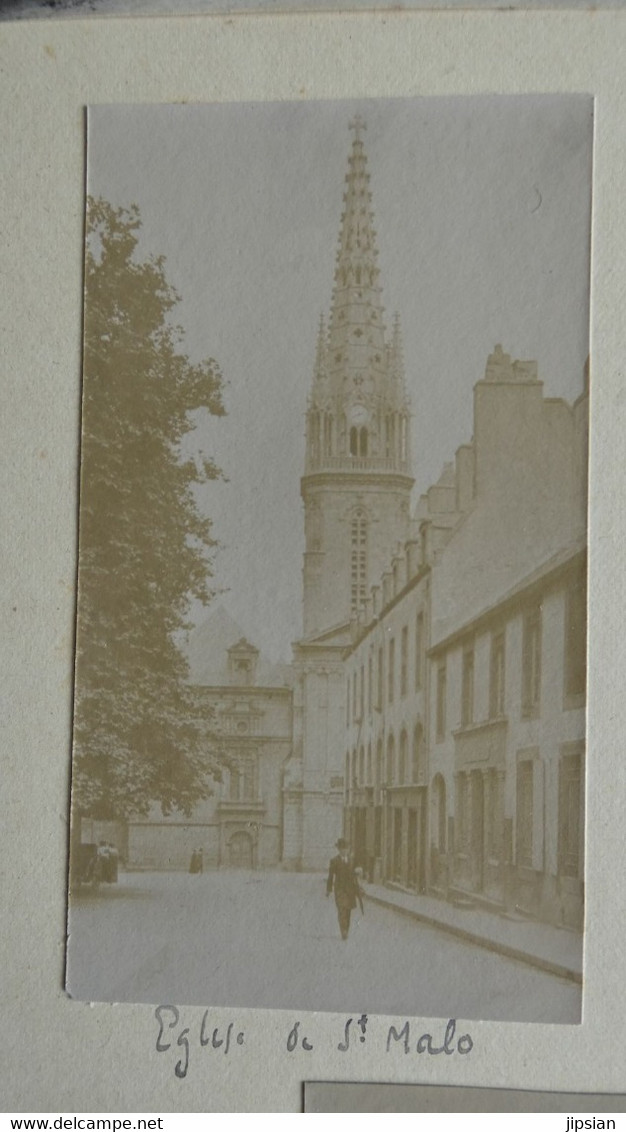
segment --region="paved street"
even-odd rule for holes
[[[325,878],[321,875],[226,871],[201,874],[121,873],[118,885],[101,887],[98,893],[86,892],[74,900],[70,920],[68,985],[73,997],[92,1000],[283,1008],[351,1012],[357,1010],[401,1016],[428,1016],[547,1022],[577,1022],[580,1011],[580,988],[567,981],[471,945],[385,908],[366,903],[364,916],[355,912],[350,937],[344,944],[339,936],[334,900],[325,898]]]

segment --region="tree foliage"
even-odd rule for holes
[[[201,465],[181,457],[181,442],[192,426],[191,414],[203,408],[222,415],[221,374],[213,359],[196,365],[182,351],[182,332],[172,324],[171,313],[180,299],[166,279],[163,258],[138,259],[137,248],[140,219],[137,208],[116,209],[103,200],[88,200],[82,454],[79,533],[79,581],[73,789],[74,812],[102,818],[120,818],[147,811],[152,802],[159,801],[165,813],[175,807],[185,813],[210,791],[210,775],[218,769],[206,712],[187,680],[187,664],[174,639],[186,627],[190,600],[210,601],[211,524],[196,508],[192,487],[220,474],[209,459]]]

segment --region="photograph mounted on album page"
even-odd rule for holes
[[[85,257],[84,363],[67,990],[80,1000],[348,1011],[510,1021],[577,1023],[581,1020],[586,682],[586,598],[589,303],[593,98],[572,94],[204,105],[114,105],[89,108]]]

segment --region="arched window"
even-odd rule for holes
[[[256,799],[256,756],[249,752],[245,751],[238,754],[230,770],[230,785],[229,796],[231,801],[251,801]]]
[[[406,731],[403,730],[400,737],[399,752],[398,779],[398,785],[404,785],[406,781],[407,755],[408,747],[408,741]]]
[[[393,414],[387,414],[385,425],[386,443],[386,457],[393,457],[395,454],[395,419]]]
[[[393,734],[389,736],[387,748],[386,786],[390,787],[394,785],[395,777],[395,742]]]
[[[368,431],[366,427],[357,428],[356,426],[351,426],[349,434],[349,450],[351,456],[358,456],[365,457],[368,453]]]
[[[365,602],[367,595],[367,524],[365,514],[361,511],[357,511],[351,522],[351,610],[353,615],[357,614],[359,609]]]
[[[359,455],[365,458],[368,454],[368,433],[367,428],[361,427],[359,435]]]
[[[333,433],[332,424],[333,424],[331,415],[327,412],[324,416],[324,456],[327,457],[332,455],[332,431]]]
[[[412,759],[412,779],[413,783],[418,783],[423,775],[423,730],[421,722],[418,721],[414,729]]]

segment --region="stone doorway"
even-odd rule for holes
[[[232,835],[228,845],[228,859],[229,867],[243,869],[253,869],[253,844],[251,836],[247,833],[242,831]]]

